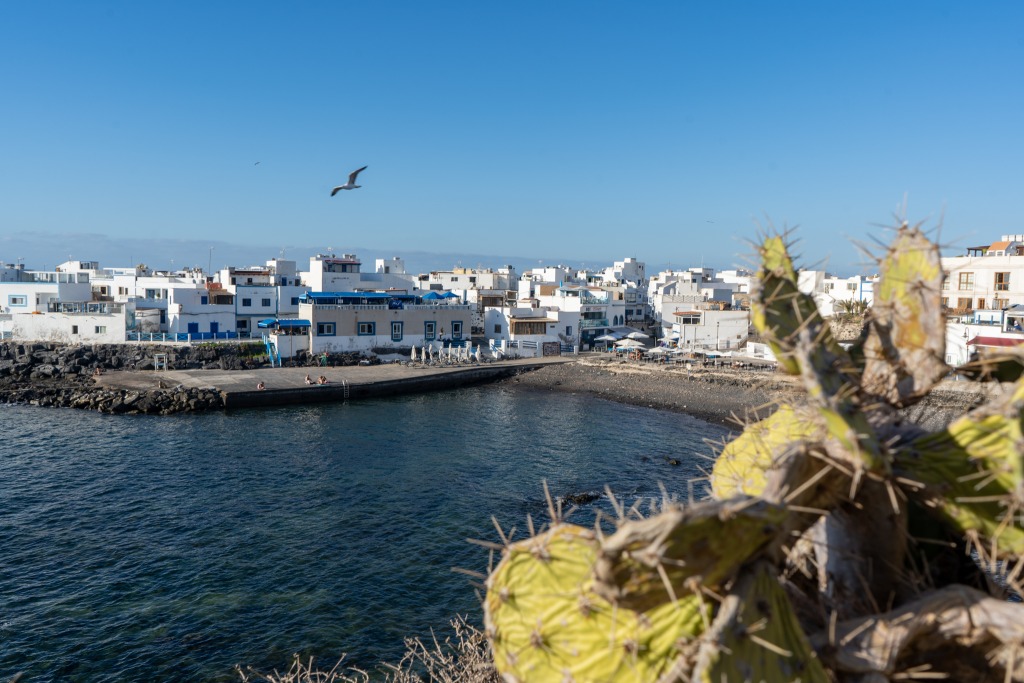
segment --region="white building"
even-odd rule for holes
[[[840,303],[846,301],[863,302],[869,306],[874,302],[874,285],[878,280],[878,276],[866,276],[860,275],[844,278],[832,275],[824,271],[800,270],[798,274],[798,288],[803,292],[812,296],[822,316],[828,319],[840,311]]]
[[[61,302],[51,301],[46,312],[16,313],[11,316],[12,338],[16,340],[57,342],[69,344],[92,343],[125,343],[126,332],[135,326],[132,305],[108,302]]]
[[[1002,235],[1002,239],[987,246],[970,247],[964,256],[942,258],[942,266],[947,276],[943,286],[943,306],[960,315],[976,310],[992,309],[1001,310],[1016,304],[1024,304],[1024,234]]]
[[[392,291],[398,293],[412,293],[416,288],[417,278],[406,273],[404,263],[396,257],[390,261],[378,260],[376,272],[366,273],[361,271],[362,262],[353,254],[344,254],[340,256],[318,254],[310,258],[309,270],[299,273],[301,283],[314,292]]]
[[[426,344],[440,345],[445,342],[461,344],[469,341],[470,327],[470,306],[462,304],[438,303],[425,303],[416,295],[385,292],[311,292],[304,295],[300,302],[298,323],[309,323],[309,351],[314,354],[326,352],[360,352],[376,350],[390,350],[406,353],[414,346],[421,348]]]
[[[748,311],[691,308],[674,311],[671,317],[673,321],[669,337],[674,340],[680,348],[693,349],[712,349],[722,351],[735,349],[745,343],[749,336],[750,316]]]
[[[231,328],[237,330],[242,336],[255,334],[260,321],[270,319],[295,319],[298,315],[300,297],[311,289],[302,283],[295,261],[275,258],[267,261],[265,265],[240,268],[232,267],[225,268],[218,272],[216,280],[225,290],[233,295],[234,313]]]

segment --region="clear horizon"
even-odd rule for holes
[[[89,247],[122,243],[145,259],[206,266],[208,245],[221,252],[273,249],[259,260],[305,249],[355,251],[365,260],[422,253],[425,261],[468,258],[518,259],[607,265],[631,255],[653,267],[710,265],[723,270],[749,262],[750,241],[766,228],[794,226],[803,265],[848,275],[872,270],[853,243],[884,242],[895,212],[935,229],[948,254],[1024,230],[1016,200],[1024,156],[1018,111],[1024,106],[1022,5],[1003,1],[972,7],[952,2],[837,5],[800,2],[777,6],[653,2],[627,6],[603,2],[484,4],[249,3],[245,9],[199,3],[8,3],[0,7],[0,45],[6,106],[0,114],[0,261],[55,265],[66,254],[115,266]],[[353,170],[365,165],[358,190],[329,194]],[[166,252],[174,245],[203,245],[197,253]]]

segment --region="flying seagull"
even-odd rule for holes
[[[361,187],[360,185],[356,185],[355,182],[358,174],[368,167],[364,166],[349,174],[348,181],[344,184],[333,188],[331,194],[333,197],[339,190],[352,190]]]

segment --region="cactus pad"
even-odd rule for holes
[[[742,434],[726,445],[715,462],[711,478],[712,493],[719,499],[726,499],[736,495],[759,495],[763,493],[766,481],[766,472],[771,469],[777,458],[795,442],[814,438],[822,432],[821,424],[789,405],[781,405],[771,416],[747,427]]]
[[[900,407],[908,405],[922,398],[948,371],[944,358],[946,347],[945,330],[946,325],[941,306],[941,289],[943,277],[938,246],[929,241],[918,228],[901,227],[881,262],[880,280],[875,289],[875,297],[869,322],[869,331],[864,347],[865,365],[861,382],[862,389],[870,395],[883,398],[892,405]]]
[[[734,574],[741,564],[757,554],[774,538],[788,514],[784,507],[755,499],[738,498],[728,501],[709,501],[685,508],[671,507],[655,517],[626,523],[613,535],[604,539],[595,571],[595,590],[618,605],[642,610],[673,598],[664,582],[669,582],[677,596],[686,591],[685,587],[696,582],[711,588],[717,587]]]
[[[593,681],[656,681],[682,667],[687,668],[681,646],[697,637],[703,629],[698,596],[688,595],[675,602],[664,603],[644,613],[612,605],[592,591],[592,567],[599,550],[593,531],[562,523],[539,535],[510,545],[488,580],[485,613],[488,636],[492,645],[495,664],[506,681],[550,681],[555,683]]]
[[[738,682],[763,683],[828,683],[829,679],[801,627],[783,588],[779,583],[771,566],[764,563],[758,563],[741,574],[733,591],[727,596],[711,629],[704,637],[692,679],[704,683]]]
[[[1021,508],[1024,503],[1024,380],[1002,403],[980,409],[957,420],[943,432],[925,436],[896,451],[896,469],[908,479],[923,485],[921,489],[909,485],[908,492],[922,499],[928,509],[938,511],[962,532],[976,533],[997,546],[997,554],[1024,555],[1024,531],[1021,520]]]

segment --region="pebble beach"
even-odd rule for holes
[[[578,362],[548,366],[502,381],[537,390],[588,394],[623,403],[684,413],[715,423],[732,427],[772,414],[775,404],[796,398],[801,394],[797,378],[775,371],[703,367],[696,365],[689,370],[683,365],[667,365],[659,363],[646,363],[610,358],[604,354],[584,355]],[[906,411],[908,418],[929,430],[938,428],[984,402],[988,395],[1006,390],[1001,385],[945,380],[924,401]]]

